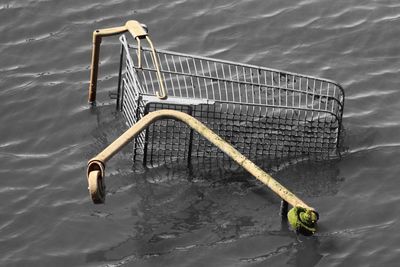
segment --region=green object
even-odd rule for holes
[[[300,233],[307,236],[313,235],[316,231],[317,225],[318,215],[315,211],[306,209],[301,207],[293,207],[288,213],[288,219],[289,223],[294,230],[298,233]]]

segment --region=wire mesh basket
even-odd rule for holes
[[[182,111],[198,119],[231,144],[244,155],[251,159],[330,155],[336,151],[339,144],[344,100],[344,91],[338,83],[325,79],[257,66],[167,51],[156,50],[161,74],[168,94],[168,99],[161,100],[155,96],[159,86],[156,69],[152,63],[152,50],[143,48],[140,52],[142,60],[140,69],[137,61],[138,47],[129,44],[124,34],[120,38],[122,45],[121,51],[120,74],[117,99],[117,108],[123,113],[129,127],[133,125],[149,112],[162,109],[170,109]],[[134,159],[152,166],[172,161],[211,158],[225,158],[224,153],[181,122],[170,119],[156,122],[134,139],[133,150]]]

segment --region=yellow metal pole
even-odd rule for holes
[[[164,86],[163,79],[161,75],[160,69],[157,57],[156,51],[154,47],[152,42],[148,36],[146,36],[146,40],[147,40],[151,48],[152,52],[152,56],[155,67],[157,72],[157,76],[159,81],[160,89],[157,93],[156,91],[156,96],[161,99],[166,99],[167,97],[167,92]]]
[[[91,67],[89,88],[88,101],[89,103],[93,103],[96,99],[97,80],[98,76],[98,67],[100,51],[100,45],[103,37],[115,35],[120,34],[128,30],[123,26],[119,27],[104,29],[96,30],[93,32],[93,36],[92,40],[93,44],[92,53]]]
[[[171,118],[179,120],[183,122],[196,131],[220,149],[251,174],[266,185],[280,197],[294,207],[297,207],[313,215],[313,220],[316,221],[318,216],[314,208],[310,207],[295,195],[268,174],[261,169],[243,155],[232,146],[198,120],[187,114],[179,111],[171,110],[161,110],[152,112],[145,116],[96,156],[89,160],[87,174],[88,176],[89,188],[92,198],[95,203],[102,203],[104,200],[104,186],[103,182],[105,163],[135,137],[152,123],[163,118]]]
[[[105,163],[135,137],[152,123],[163,118],[170,118],[182,121],[220,149],[251,174],[266,185],[280,197],[293,206],[288,215],[289,223],[296,231],[306,235],[311,235],[315,233],[316,229],[316,223],[319,217],[315,209],[309,206],[268,174],[243,155],[227,142],[195,118],[183,112],[172,110],[161,110],[152,112],[145,116],[96,156],[88,161],[87,175],[90,195],[94,203],[103,203],[105,198],[105,187],[103,179],[105,175]]]

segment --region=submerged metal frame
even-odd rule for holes
[[[251,120],[245,120],[246,124],[251,122],[264,131],[267,124],[277,125],[279,132],[281,124],[297,122],[295,130],[304,127],[302,131],[310,136],[302,136],[295,134],[293,140],[283,140],[284,144],[296,144],[298,136],[304,143],[304,137],[321,144],[320,152],[323,152],[322,142],[333,138],[329,133],[323,132],[319,135],[319,124],[338,123],[333,126],[338,130],[333,142],[338,148],[344,101],[344,91],[340,84],[330,80],[246,64],[189,55],[166,51],[156,51],[147,33],[147,28],[136,21],[129,21],[123,26],[93,31],[93,44],[89,91],[89,103],[96,102],[96,94],[100,46],[102,37],[117,35],[129,31],[137,42],[136,50],[137,64],[133,63],[129,49],[134,48],[127,43],[124,35],[120,36],[121,46],[116,109],[125,114],[136,114],[135,119],[126,116],[129,129],[96,156],[88,161],[87,174],[89,193],[94,203],[104,203],[106,194],[104,180],[106,162],[131,141],[141,137],[144,144],[144,163],[146,162],[148,139],[148,132],[154,122],[164,119],[171,119],[189,126],[189,145],[186,157],[190,165],[193,134],[196,132],[222,151],[226,155],[267,186],[282,199],[280,210],[282,218],[287,217],[291,226],[298,232],[308,235],[315,233],[319,216],[315,209],[309,206],[245,156],[239,150],[234,141],[216,129],[217,134],[197,119],[204,119],[196,113],[196,106],[211,106],[217,103],[225,106],[226,111],[233,107],[232,115],[223,119],[234,120],[243,116],[250,116]],[[131,101],[135,101],[134,109],[125,109],[124,86],[130,86],[138,92],[127,94]],[[187,113],[169,108],[168,105],[188,107]],[[126,79],[122,77],[122,68],[125,51],[126,53]],[[262,138],[275,138],[273,132],[262,132]],[[141,39],[146,39],[151,49],[142,49]],[[149,104],[162,104],[155,111],[151,111]],[[316,147],[309,147],[308,153],[318,152]],[[260,126],[258,119],[264,119],[265,114],[265,125]],[[174,69],[169,68],[168,56],[172,62]],[[212,109],[206,109],[206,120],[209,112],[217,112]],[[268,123],[267,116],[271,111],[272,121]],[[193,64],[194,72],[190,70],[189,60]],[[228,96],[228,84],[233,93]],[[141,73],[143,81],[138,78],[137,72]],[[327,120],[326,114],[332,117],[331,122]],[[187,63],[187,72],[181,62]],[[254,110],[249,115],[248,106]],[[242,111],[242,105],[247,107],[244,113]],[[288,204],[294,207],[288,212]],[[168,87],[170,97],[168,98],[166,87]],[[143,72],[150,74],[147,79]],[[311,125],[302,125],[303,121]],[[145,136],[139,136],[145,130]],[[274,148],[278,153],[278,144]],[[133,155],[137,155],[135,146]],[[291,151],[282,149],[282,153]],[[211,87],[212,96],[208,95]],[[287,111],[292,111],[291,118]],[[176,126],[177,132],[182,129]],[[158,87],[154,87],[154,83],[158,83]],[[189,95],[189,89],[194,93]],[[173,84],[177,82],[178,88]],[[147,58],[151,55],[151,61]],[[258,112],[259,118],[255,118]],[[286,111],[281,113],[280,109]],[[236,146],[238,150],[229,143]],[[162,55],[165,60],[161,60]],[[143,111],[139,116],[139,111]],[[175,58],[179,59],[176,63]],[[314,121],[317,125],[313,126]]]
[[[335,157],[340,143],[340,138],[344,100],[344,90],[340,84],[332,80],[259,66],[157,49],[157,54],[160,64],[160,68],[168,93],[168,100],[160,100],[155,97],[157,86],[156,70],[152,65],[152,51],[146,48],[140,49],[134,45],[130,45],[124,35],[120,36],[121,48],[120,73],[118,80],[117,110],[122,112],[129,128],[150,111],[165,109],[173,109],[183,111],[202,121],[233,145],[243,154],[253,160],[261,153],[270,157],[302,156],[306,154],[312,158],[319,158],[324,153],[323,159]],[[191,136],[184,134],[185,125],[178,122],[169,124],[158,124],[134,139],[133,159],[142,160],[144,165],[155,166],[167,162],[172,152],[182,159],[187,155],[189,161],[192,151],[187,151],[187,147],[192,148],[192,143],[177,143],[178,135],[191,140]],[[237,122],[246,126],[245,132],[251,145],[245,146],[244,139],[237,140],[236,136],[243,129],[237,129]],[[204,141],[198,142],[198,134],[194,134],[193,156],[199,156],[198,150],[205,149]],[[133,55],[137,54],[142,51],[143,65],[139,69],[137,60]],[[155,127],[162,128],[161,134],[153,135]],[[213,124],[213,120],[220,120],[220,125]],[[181,101],[170,101],[177,98]],[[173,152],[169,145],[173,144]],[[209,150],[211,145],[206,142]],[[219,157],[224,153],[218,152]],[[147,147],[154,147],[148,151]],[[147,133],[151,135],[149,139]]]
[[[106,162],[110,159],[127,144],[150,125],[156,121],[163,119],[175,119],[184,123],[201,135],[221,150],[242,167],[256,178],[267,186],[281,198],[295,208],[300,208],[311,214],[315,218],[314,225],[318,218],[318,214],[315,209],[309,206],[272,177],[243,155],[231,145],[198,120],[187,114],[176,110],[158,110],[150,113],[142,118],[134,125],[96,156],[88,161],[87,174],[89,192],[93,202],[97,204],[105,202],[105,186],[104,182]]]

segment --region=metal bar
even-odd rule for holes
[[[146,127],[145,132],[144,144],[143,153],[143,165],[146,166],[147,164],[148,145],[149,128],[150,127]],[[144,118],[148,113],[148,111],[149,107],[150,106],[146,105],[144,111]]]
[[[138,44],[137,55],[138,66],[137,68],[141,69],[142,67],[142,49],[141,42],[140,38],[136,38],[137,44]]]
[[[181,92],[182,91],[178,75],[175,75],[176,78],[175,78],[178,85],[178,90],[179,94],[178,97],[182,97]],[[172,56],[172,61],[174,69],[175,69],[175,73],[179,73],[176,66],[175,58],[173,57]],[[175,91],[174,89],[174,96],[176,96]]]
[[[254,82],[249,82],[245,80],[241,81],[237,75],[237,80],[232,80],[224,78],[214,77],[198,74],[181,73],[176,71],[164,70],[162,72],[175,75],[179,75],[204,79],[204,86],[207,87],[206,80],[215,80],[219,82],[228,82],[232,84],[238,84],[238,91],[241,91],[240,85],[262,86],[266,86],[272,89],[273,95],[273,99],[275,99],[274,92],[276,88],[279,92],[281,88],[280,86],[274,85],[274,81],[272,78],[272,85],[268,85]],[[311,92],[307,91],[304,91],[300,89],[296,89],[292,88],[283,88],[292,92],[297,92],[300,99],[300,95],[306,95],[315,97],[319,97],[320,93]],[[333,101],[332,100],[336,102],[338,106],[342,107],[342,102],[334,96],[327,96],[329,101]],[[146,71],[153,72],[157,71],[153,69],[143,67],[142,69]],[[280,105],[275,104],[275,100],[273,100],[274,105],[278,106]],[[301,83],[301,76],[299,76],[299,80]],[[247,103],[245,100],[240,103]],[[271,77],[273,77],[273,73],[271,71]],[[206,95],[206,99],[210,96]],[[237,72],[238,70],[236,65]],[[321,109],[322,111],[325,109]],[[293,105],[294,108],[294,102]]]
[[[279,215],[281,216],[282,220],[287,220],[287,216],[286,218],[288,211],[288,202],[282,199],[281,202],[280,206],[280,210]]]
[[[156,51],[150,38],[146,35],[146,39],[150,46],[151,47],[152,53],[153,62],[155,66],[157,72],[158,82],[159,82],[160,90],[156,92],[157,97],[161,99],[166,99],[167,97],[167,92],[164,86],[164,84],[160,71],[160,69],[156,53]]]
[[[189,93],[187,84],[186,79],[186,77],[184,77],[184,81],[186,93],[186,97],[189,97]],[[178,57],[182,73],[185,73],[184,68],[182,62],[182,58],[180,57]]]
[[[97,81],[98,73],[98,66],[100,50],[101,38],[101,36],[97,35],[98,31],[94,31],[93,34],[93,39],[92,58],[90,72],[90,81],[89,85],[88,102],[91,103],[95,102],[96,98]]]
[[[183,122],[216,146],[256,178],[267,186],[281,198],[289,203],[294,207],[300,207],[317,214],[314,208],[310,207],[295,195],[256,165],[228,143],[198,120],[187,114],[179,111],[171,110],[161,110],[152,112],[145,116],[96,156],[88,161],[87,175],[91,194],[93,200],[98,203],[104,201],[104,195],[98,199],[97,183],[103,185],[103,180],[105,167],[105,163],[110,159],[128,143],[151,124],[157,120],[169,118],[176,119]],[[92,180],[96,174],[96,182],[94,185]],[[96,188],[90,188],[91,186],[95,186]]]
[[[219,59],[217,60],[212,58],[200,56],[196,56],[195,58],[201,60],[209,61],[234,65],[235,66],[245,67],[259,69],[276,73],[281,72],[283,71],[279,70],[271,68],[249,64],[244,64],[242,63],[225,60]],[[301,74],[288,71],[284,71],[288,75],[293,75],[297,77],[300,77],[314,79],[318,81],[321,81],[331,83],[338,86],[338,87],[343,94],[344,94],[344,90],[342,86],[338,83],[335,81],[329,79],[308,75]],[[164,53],[179,56],[177,55],[188,57],[193,57],[193,55],[163,50],[161,49],[156,50],[160,53]],[[131,45],[128,47],[135,48],[137,47]],[[148,50],[150,49],[144,48],[142,49],[144,50]]]
[[[195,98],[195,86],[194,84],[193,77],[190,77],[190,80],[192,89],[192,93],[193,93],[192,97]],[[191,73],[190,64],[189,65],[189,60],[190,59],[186,58],[186,62],[188,70],[188,73]],[[186,77],[185,78],[186,80]]]
[[[118,111],[123,111],[124,105],[124,98],[126,86],[126,82],[127,83],[125,79],[123,79],[122,82],[122,90],[121,95],[120,110]]]
[[[153,75],[154,73],[152,72],[148,72],[142,71],[142,75],[144,78],[147,90],[147,92],[150,92],[150,88],[151,85],[152,93],[152,94],[156,95],[155,91],[156,92],[153,81],[154,80]],[[149,66],[150,66],[148,61],[147,56],[144,56],[144,60],[147,67],[149,68]],[[148,82],[146,78],[146,73],[147,73],[149,81],[150,82]],[[140,68],[143,70],[145,70],[145,67]],[[154,70],[156,76],[157,78],[157,74]],[[149,83],[150,83],[150,87],[149,84]]]
[[[122,73],[123,59],[124,53],[124,49],[123,44],[121,44],[120,55],[120,63],[119,67],[118,82],[117,93],[116,106],[116,110],[120,110],[120,101],[121,87]]]
[[[190,128],[189,139],[188,156],[187,154],[188,158],[188,165],[192,164],[191,163],[192,146],[193,140],[193,128]],[[190,106],[188,106],[188,114],[191,116],[193,116],[193,108]]]

